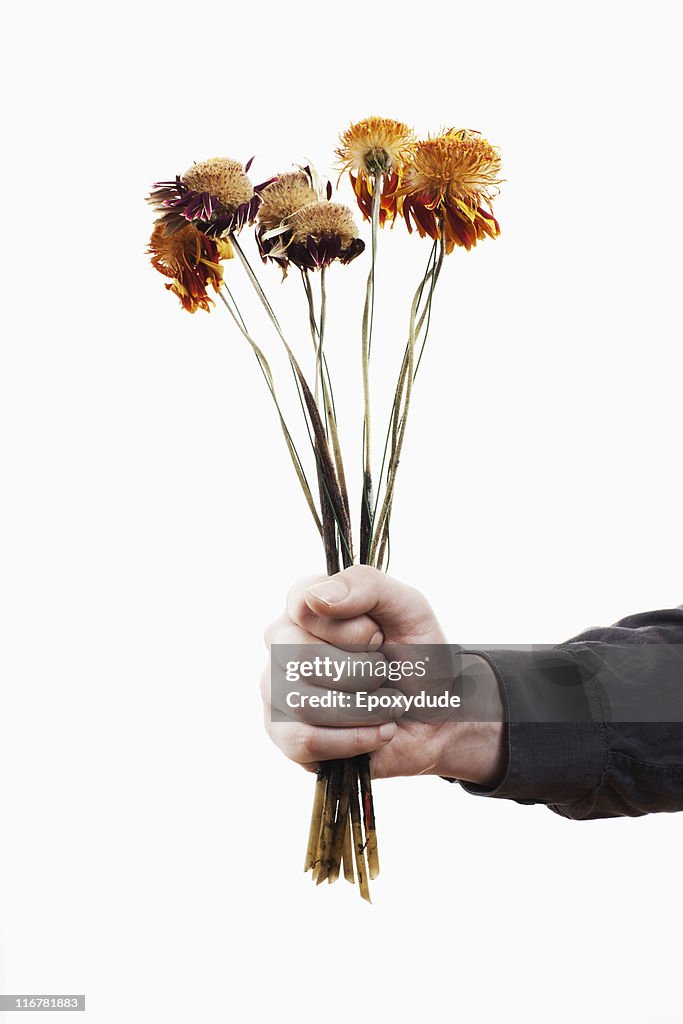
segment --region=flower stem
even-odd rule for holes
[[[321,383],[323,391],[325,383],[323,372],[323,347],[326,323],[326,309],[327,305],[326,284],[326,268],[322,267],[320,271],[320,290],[321,294],[320,317],[320,321],[318,335],[317,370]]]
[[[316,400],[286,339],[270,303],[237,239],[231,234],[231,240],[250,281],[285,347],[313,436],[312,440],[317,466],[321,511],[321,532],[325,549],[328,574],[339,571],[337,537],[341,541],[343,566],[352,565],[351,533],[348,502],[332,400],[323,371],[324,361],[323,345],[326,314],[326,298],[325,281],[321,276],[321,309],[320,324],[316,325],[310,282],[304,281],[309,302],[309,314],[316,355],[316,382],[321,381],[323,408],[328,423],[336,462],[331,459],[325,428]],[[305,861],[305,870],[311,869],[316,883],[337,880],[343,859],[345,878],[353,871],[349,862],[347,833],[352,836],[360,891],[363,898],[370,901],[358,792],[359,772],[356,760],[322,762],[316,787]]]
[[[388,529],[393,500],[396,477],[402,451],[415,374],[415,351],[418,334],[426,318],[430,313],[434,290],[442,267],[445,253],[444,243],[442,238],[437,262],[425,276],[416,293],[411,307],[409,336],[392,412],[390,429],[392,448],[387,473],[387,479],[384,498],[371,548],[370,563],[382,568],[388,542]],[[425,308],[418,321],[417,316],[424,285],[429,278],[430,288]]]
[[[286,349],[288,354],[292,358],[291,350],[287,342],[275,313],[246,255],[240,245],[234,232],[228,236],[246,272],[248,277]]]
[[[293,351],[287,341],[274,311],[246,255],[233,232],[230,238],[250,281],[279,336],[283,344],[291,365],[307,419],[314,436],[311,440],[317,465],[321,505],[321,526],[329,572],[338,571],[329,567],[339,560],[335,554],[336,538],[333,543],[332,533],[336,522],[341,542],[344,564],[348,565],[353,561],[350,524],[347,506],[342,496],[338,479],[330,453],[324,426],[320,417],[317,404]]]
[[[320,842],[320,834],[323,817],[327,779],[320,766],[316,778],[316,783],[309,835],[304,869],[305,873],[310,870],[316,871],[318,849]]]
[[[373,177],[373,185],[371,209],[371,263],[366,286],[366,294],[362,325],[362,369],[364,414],[363,427],[363,479],[360,534],[360,560],[363,564],[368,561],[372,540],[373,525],[372,518],[373,497],[372,491],[371,443],[370,363],[370,359],[374,321],[375,287],[375,280],[379,219],[382,184],[382,172],[376,171]]]
[[[302,271],[302,278],[309,308],[309,322],[316,358],[316,363],[320,362],[321,370],[319,378],[322,385],[322,398],[326,431],[330,436],[339,486],[346,513],[350,519],[350,514],[347,485],[339,436],[331,378],[325,354],[322,350],[322,339],[324,335],[326,300],[321,302],[320,327],[316,320],[312,289],[310,284],[309,271]],[[321,292],[324,292],[324,283],[321,277]],[[352,550],[352,539],[349,535],[349,543]],[[316,389],[315,397],[318,402],[318,393]],[[318,381],[318,376],[316,372],[316,388]]]
[[[355,881],[353,862],[353,852],[351,832],[350,816],[348,814],[345,829],[342,858],[344,878],[353,885]]]
[[[358,757],[357,759],[361,792],[361,799],[366,840],[366,849],[369,877],[374,880],[379,874],[379,865],[377,839],[370,771],[370,756],[366,754]]]
[[[335,821],[328,877],[328,882],[333,883],[339,876],[343,855],[343,848],[348,826],[350,794],[353,772],[353,759],[345,759],[340,762],[342,771],[336,817]]]
[[[322,527],[303,466],[302,462],[284,418],[278,399],[270,366],[263,352],[253,339],[247,329],[243,318],[228,288],[223,285],[232,303],[232,306],[221,290],[218,294],[237,326],[251,347],[259,365],[276,408],[280,424],[296,474],[318,531],[322,534]]]
[[[400,370],[383,448],[382,460],[380,468],[378,488],[372,515],[373,525],[376,521],[381,492],[389,450],[389,443],[394,434],[398,420],[407,366],[408,352],[406,346]],[[417,291],[418,303],[421,301],[425,286],[435,268],[436,253],[438,243],[435,241],[432,247],[425,272]],[[418,322],[418,332],[422,329],[425,313],[424,309]]]
[[[362,898],[371,903],[365,856],[365,844],[363,840],[361,815],[358,792],[358,771],[355,759],[354,758],[349,806],[352,837],[358,883]]]

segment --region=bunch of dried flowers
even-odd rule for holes
[[[496,238],[500,230],[491,207],[501,181],[499,151],[475,130],[450,128],[420,141],[405,123],[374,115],[351,125],[341,134],[336,152],[340,181],[347,173],[362,219],[370,223],[370,255],[360,336],[360,355],[363,397],[363,467],[357,555],[331,376],[324,346],[327,304],[326,273],[334,263],[349,264],[367,248],[348,206],[336,200],[331,182],[323,182],[312,165],[298,166],[253,186],[249,175],[250,165],[224,157],[203,160],[172,180],[157,183],[147,198],[157,215],[148,250],[153,265],[167,280],[166,286],[189,312],[211,309],[217,295],[255,355],[270,394],[292,464],[325,551],[327,571],[332,574],[356,561],[387,569],[391,514],[413,387],[429,331],[433,298],[446,256],[458,248],[469,250],[486,237]],[[369,901],[369,880],[377,876],[379,867],[369,756],[323,762],[319,765],[305,864],[316,882],[335,881],[342,872]],[[403,350],[378,473],[374,473],[370,373],[379,229],[400,220],[433,244],[410,307],[407,342]],[[282,409],[269,361],[247,326],[224,272],[228,259],[241,266],[289,360],[301,404],[317,482],[314,490]],[[253,227],[257,251],[264,264],[276,263],[285,278],[293,267],[301,276],[314,352],[313,377],[305,375],[295,346],[288,341],[265,290],[237,235]],[[314,279],[317,271],[319,302],[316,310]]]

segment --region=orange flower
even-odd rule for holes
[[[437,137],[418,142],[409,154],[402,182],[397,191],[397,197],[403,200],[402,212],[409,231],[416,227],[421,237],[428,236],[436,240],[443,235],[447,254],[458,245],[470,250],[481,238],[498,236],[501,230],[490,208],[491,200],[497,195],[501,165],[499,151],[476,131],[451,129]]]
[[[178,297],[184,309],[191,313],[200,308],[208,312],[213,302],[207,292],[207,286],[211,285],[215,291],[219,290],[223,277],[223,270],[219,261],[233,256],[232,248],[228,242],[209,238],[191,224],[169,233],[163,222],[157,222],[152,233],[148,251],[153,266],[165,277],[174,279],[165,286]]]
[[[401,213],[401,200],[395,195],[401,181],[401,175],[405,160],[414,141],[413,131],[407,125],[391,119],[373,116],[351,125],[340,137],[340,145],[336,152],[341,173],[348,172],[360,210],[366,219],[371,219],[372,196],[376,180],[381,189],[379,221],[382,227],[387,220],[393,221],[397,213]]]

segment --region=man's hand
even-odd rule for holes
[[[505,763],[505,740],[500,697],[494,672],[483,658],[470,655],[463,667],[475,687],[487,720],[498,717],[499,721],[463,722],[419,722],[397,718],[397,709],[377,709],[369,724],[340,727],[325,719],[325,713],[318,710],[296,724],[271,722],[270,691],[270,657],[261,682],[266,728],[273,741],[290,759],[313,771],[319,761],[371,753],[371,770],[374,778],[424,774],[435,774],[493,786],[503,775]],[[356,565],[331,577],[317,576],[302,580],[291,589],[284,614],[266,629],[265,640],[270,652],[271,645],[329,644],[331,657],[360,649],[371,652],[379,651],[384,644],[444,644],[448,643],[426,598],[421,593],[368,566]],[[332,713],[333,720],[338,724],[340,715]],[[357,688],[368,688],[362,679]]]

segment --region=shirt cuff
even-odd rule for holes
[[[462,788],[474,795],[512,799],[521,803],[555,805],[573,803],[584,798],[599,785],[606,765],[607,751],[604,723],[599,701],[589,680],[584,678],[580,666],[568,650],[559,647],[544,650],[486,649],[470,651],[486,659],[495,672],[499,683],[507,726],[508,763],[505,775],[499,784],[492,788],[460,781]]]

